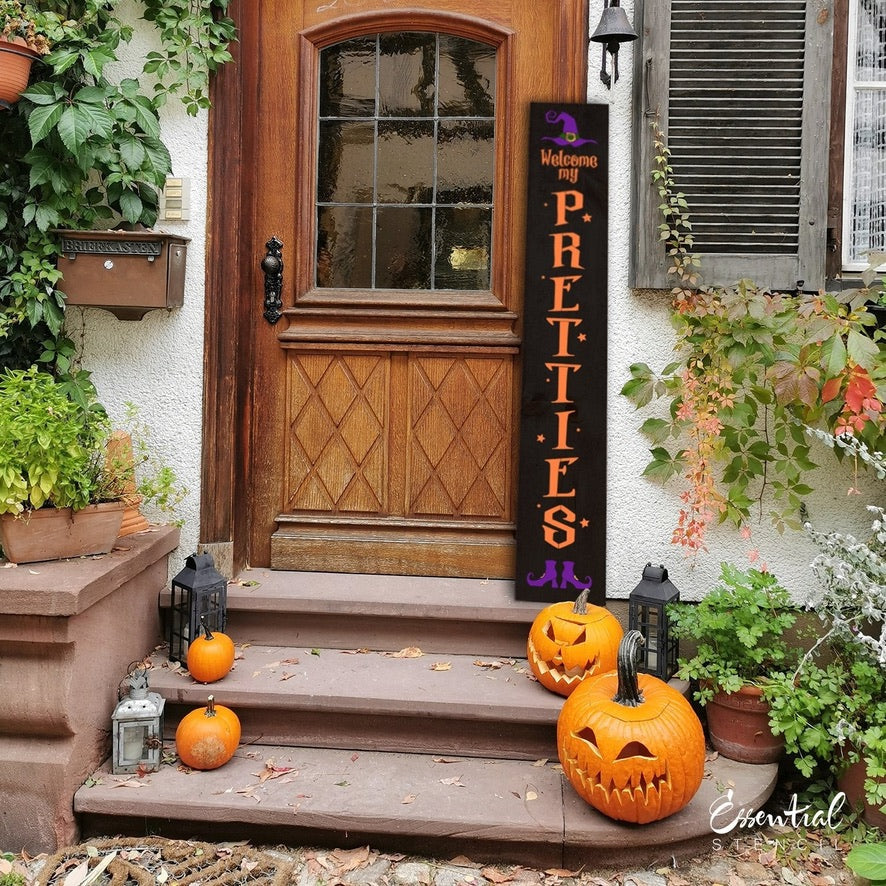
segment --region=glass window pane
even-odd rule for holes
[[[376,287],[396,289],[429,289],[431,285],[431,237],[432,209],[412,207],[388,207],[377,210],[377,254]]]
[[[437,203],[492,203],[494,145],[494,127],[491,121],[450,121],[440,123],[438,138]]]
[[[366,207],[319,207],[318,214],[317,284],[321,287],[350,288],[369,288],[372,283],[372,223],[373,209]]]
[[[488,289],[490,285],[491,219],[491,209],[481,208],[438,208],[436,212],[436,240],[435,289],[475,290]]]
[[[472,116],[491,117],[494,112],[495,74],[495,49],[491,46],[462,38],[448,35],[440,35],[440,57],[439,98],[440,114],[444,116]]]
[[[379,203],[431,203],[433,198],[434,162],[434,126],[433,121],[397,120],[393,121],[380,121],[378,133],[378,185],[377,198]]]
[[[319,139],[318,202],[351,202],[366,203],[372,201],[373,191],[374,141],[375,135],[373,123],[355,123],[321,122]]]
[[[351,40],[332,46],[322,52],[320,60],[320,117],[372,117],[375,112],[375,71],[376,41],[374,37]]]
[[[886,4],[881,0],[859,0],[856,34],[856,79],[863,82],[880,81],[886,79]]]
[[[865,262],[869,250],[886,251],[886,133],[882,124],[886,117],[886,89],[865,89],[856,91],[852,144],[853,196],[851,211],[849,260],[853,262]]]
[[[431,116],[435,112],[436,35],[430,34],[397,33],[381,35],[379,43],[379,116]]]
[[[417,288],[488,289],[490,280],[494,153],[495,48],[451,35],[406,32],[382,34],[345,41],[321,51],[318,136],[316,282],[319,287],[412,289]]]

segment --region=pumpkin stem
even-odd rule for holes
[[[213,695],[209,695],[207,701],[207,707],[205,713],[205,717],[215,717],[216,714]]]
[[[210,630],[205,623],[205,616],[201,615],[200,618],[200,626],[203,630],[206,640],[210,641],[214,639],[214,637]]]
[[[645,641],[641,633],[637,630],[630,630],[624,636],[619,644],[617,660],[618,688],[613,701],[626,707],[636,707],[644,703],[644,698],[639,689],[636,666],[636,661],[639,648]]]
[[[572,611],[573,614],[583,615],[587,614],[588,598],[590,588],[584,588],[575,601]]]

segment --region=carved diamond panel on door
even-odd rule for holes
[[[288,364],[289,412],[289,455],[286,501],[289,511],[378,514],[387,511],[387,469],[386,432],[389,410],[389,361],[378,355],[328,354],[290,352]]]
[[[512,419],[511,359],[465,357],[457,355],[434,357],[419,355],[410,360],[410,393],[411,435],[408,447],[408,513],[418,516],[447,516],[457,519],[480,517],[501,520],[510,520],[510,487]]]

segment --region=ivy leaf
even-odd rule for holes
[[[841,335],[836,334],[825,340],[822,346],[822,355],[827,376],[832,377],[840,375],[846,366],[847,360],[847,355],[846,348]]]
[[[109,51],[101,47],[97,47],[88,51],[82,56],[84,68],[87,72],[97,79],[101,78],[104,65],[115,60],[115,56]]]
[[[146,156],[146,151],[141,141],[130,133],[124,133],[121,137],[119,145],[120,155],[123,162],[130,171],[136,172],[142,164]]]
[[[870,337],[855,330],[850,330],[847,337],[847,351],[850,358],[858,365],[869,369],[874,366],[879,357],[880,351],[878,344]]]
[[[684,460],[679,456],[671,456],[669,452],[662,447],[656,447],[650,450],[653,459],[644,470],[642,476],[664,483],[672,477],[679,474]]]
[[[53,104],[63,98],[64,92],[58,84],[47,81],[35,84],[22,92],[22,97],[27,99],[35,105],[46,105]]]
[[[32,144],[36,145],[49,134],[59,121],[64,110],[64,105],[60,103],[54,103],[38,106],[32,111],[28,118],[28,123]]]
[[[158,138],[160,133],[160,125],[156,110],[149,100],[142,96],[131,101],[130,106],[134,113],[134,118],[139,127],[149,136],[154,138]]]
[[[833,400],[839,395],[842,385],[843,379],[841,375],[828,380],[823,386],[821,390],[821,399],[822,403],[827,403]]]
[[[672,423],[664,419],[656,418],[649,418],[642,423],[640,430],[650,437],[654,443],[659,443],[663,442],[670,436],[672,428]]]
[[[139,196],[131,190],[124,190],[120,196],[120,206],[122,214],[127,221],[134,223],[138,221],[141,216],[143,209],[143,203]]]
[[[64,145],[72,155],[78,158],[82,144],[89,136],[91,132],[90,120],[87,111],[80,106],[73,105],[66,107],[58,123],[59,135]]]

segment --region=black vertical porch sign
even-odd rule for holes
[[[591,603],[604,604],[605,550],[606,425],[608,200],[608,106],[550,102],[530,105],[528,187],[516,572],[516,599],[550,602],[574,598],[587,586]]]

